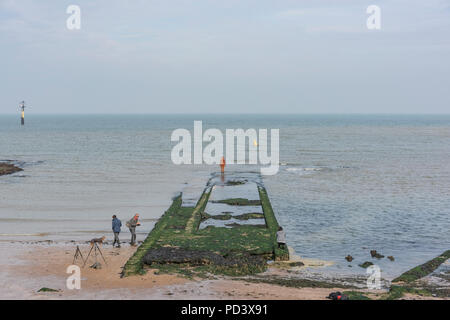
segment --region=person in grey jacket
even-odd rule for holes
[[[119,236],[121,229],[122,224],[120,220],[118,219],[116,215],[113,215],[112,218],[112,230],[114,234],[114,237],[113,248],[117,242],[117,247],[119,248],[121,247],[120,244]]]
[[[126,224],[130,231],[131,235],[131,243],[129,243],[133,246],[136,246],[136,231],[135,231],[137,226],[140,226],[139,218],[139,214],[135,214],[135,216],[126,223],[128,224]]]
[[[284,249],[286,245],[286,238],[285,233],[282,227],[280,226],[276,234],[278,246],[278,248],[282,248]]]

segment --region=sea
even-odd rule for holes
[[[248,114],[106,115],[46,115],[26,114],[25,126],[21,126],[19,115],[0,115],[0,161],[16,164],[25,170],[15,174],[0,177],[0,241],[13,242],[53,241],[58,242],[81,241],[104,235],[111,239],[111,217],[114,213],[124,222],[139,212],[143,224],[138,229],[138,240],[143,240],[158,219],[170,205],[173,197],[180,192],[192,193],[201,192],[211,176],[220,170],[218,165],[174,164],[171,158],[172,149],[178,143],[171,141],[172,131],[182,128],[193,132],[194,121],[202,121],[203,129],[217,128],[225,134],[225,129],[279,129],[279,170],[277,174],[262,177],[277,218],[285,231],[288,244],[301,257],[333,262],[332,266],[324,268],[324,272],[362,274],[367,271],[357,265],[369,260],[380,266],[384,277],[391,278],[450,249],[450,115],[252,115]],[[226,171],[259,171],[259,165],[228,165]],[[370,258],[370,249],[387,256],[393,256],[395,260]],[[129,241],[129,232],[123,227],[122,240]],[[350,263],[343,258],[350,254],[355,260]]]

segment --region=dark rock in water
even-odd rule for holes
[[[373,263],[368,261],[365,262],[359,265],[361,268],[366,268],[372,265],[373,265]]]
[[[233,217],[232,216],[231,214],[220,214],[218,215],[212,215],[208,216],[212,219],[217,220],[229,220]]]
[[[395,258],[392,256],[388,256],[387,258],[391,261],[395,261]]]
[[[354,258],[350,255],[346,256],[345,259],[349,262],[351,262],[353,259]]]
[[[231,181],[227,181],[226,184],[228,186],[242,185],[248,182],[246,181],[248,180],[229,180]]]
[[[0,176],[2,175],[6,175],[15,173],[21,171],[23,171],[24,170],[12,164],[6,163],[0,163]]]
[[[370,253],[372,257],[372,258],[376,258],[379,259],[384,258],[384,255],[379,254],[376,250],[371,250]]]

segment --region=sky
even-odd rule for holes
[[[19,102],[24,99],[29,106],[26,112],[35,114],[58,113],[409,113],[450,113],[450,0],[229,0],[129,0],[58,0],[0,0],[0,114],[17,113]],[[68,6],[73,4],[81,7],[81,30],[69,30],[66,25]],[[368,5],[378,5],[381,10],[381,30],[369,30],[365,24],[369,16],[366,11]]]

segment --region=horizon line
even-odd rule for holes
[[[450,115],[450,112],[446,113],[441,112],[439,113],[397,113],[365,113],[349,112],[341,113],[331,112],[311,113],[307,112],[301,113],[285,113],[279,112],[277,113],[273,112],[245,113],[240,113],[216,112],[218,113],[210,112],[196,112],[184,113],[180,112],[168,113],[157,113],[159,112],[151,113],[138,113],[140,112],[132,113],[53,113],[49,112],[39,113],[28,112],[26,115],[89,115],[153,115]],[[0,113],[0,115],[20,115],[20,111],[16,113]]]

